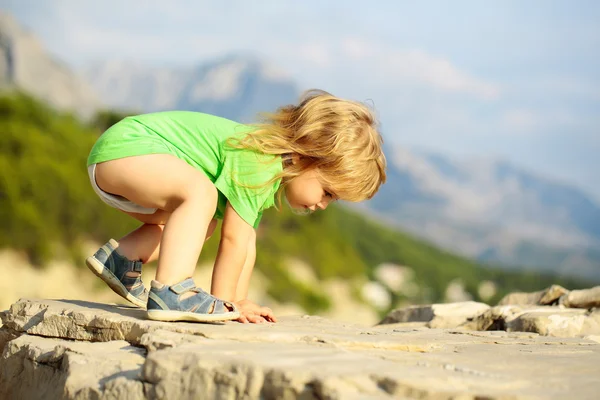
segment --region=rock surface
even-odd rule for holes
[[[498,305],[550,305],[556,303],[560,297],[569,292],[570,291],[559,285],[553,285],[548,288],[541,291],[529,293],[523,292],[519,292],[511,293],[507,295],[499,301]]]
[[[500,330],[511,332],[531,332],[546,336],[567,337],[587,337],[600,335],[600,310],[595,307],[600,306],[600,286],[589,289],[570,291],[558,285],[554,285],[542,291],[530,293],[517,292],[508,294],[494,308],[482,303],[470,302],[413,306],[392,310],[379,324],[402,323],[423,326],[431,328],[458,328],[477,331]]]
[[[531,333],[498,331],[476,332],[463,329],[435,329],[408,323],[395,323],[369,327],[334,322],[316,317],[282,317],[280,323],[255,325],[232,322],[220,324],[167,323],[146,320],[143,310],[103,304],[77,301],[23,300],[1,314],[0,345],[4,347],[0,362],[0,398],[21,399],[153,399],[234,398],[257,399],[352,399],[391,398],[452,399],[579,398],[595,398],[600,388],[600,345],[593,334],[585,338],[559,338]]]
[[[425,322],[427,327],[434,328],[443,328],[456,327],[462,324],[471,318],[476,317],[490,308],[487,304],[469,301],[455,303],[411,306],[395,310],[389,313],[380,324],[384,324],[410,322]]]
[[[579,290],[573,290],[560,297],[559,302],[562,305],[566,307],[579,308],[583,308],[600,307],[600,286],[597,286],[589,289]]]
[[[581,290],[569,290],[557,285],[553,285],[541,291],[529,293],[519,292],[511,293],[507,295],[499,301],[498,305],[558,305],[571,308],[587,308],[600,307],[600,286]]]

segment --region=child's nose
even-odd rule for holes
[[[317,207],[322,210],[325,210],[327,208],[328,204],[328,202],[319,202],[318,204],[317,202]]]

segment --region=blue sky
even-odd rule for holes
[[[531,171],[580,186],[600,200],[600,1],[376,1],[235,1],[207,2],[203,1],[79,0],[0,0],[0,8],[9,11],[23,24],[38,35],[51,53],[76,68],[98,60],[124,59],[156,65],[189,66],[229,53],[240,51],[256,54],[284,71],[296,80],[301,88],[321,87],[343,97],[373,101],[387,139],[391,142],[414,148],[430,150],[459,157],[495,157],[509,160]]]

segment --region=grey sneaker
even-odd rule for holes
[[[233,320],[239,318],[240,314],[236,307],[233,303],[221,300],[209,294],[196,286],[192,279],[188,278],[181,282],[171,286],[165,285],[153,280],[152,282],[147,305],[147,313],[149,319],[161,321],[181,321],[204,322]],[[181,295],[190,291],[196,294],[181,300]]]
[[[128,272],[142,272],[142,261],[132,261],[121,255],[115,249],[119,246],[115,240],[111,239],[103,246],[93,255],[86,259],[86,264],[90,270],[104,281],[117,294],[139,307],[145,308],[147,303],[148,293],[144,286],[140,276],[134,277],[127,276]]]

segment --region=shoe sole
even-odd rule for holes
[[[237,311],[230,312],[222,314],[201,314],[190,312],[167,310],[148,310],[147,313],[149,319],[157,321],[173,322],[177,321],[200,322],[210,322],[234,320],[240,317],[240,313]]]
[[[132,295],[113,273],[94,257],[91,256],[86,259],[86,266],[97,276],[101,279],[117,294],[140,308],[146,308],[146,303]]]

